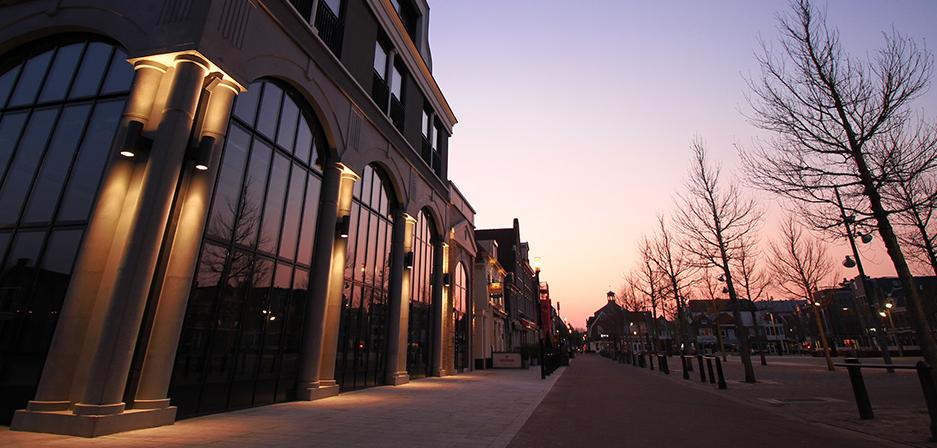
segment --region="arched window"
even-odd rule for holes
[[[267,79],[252,83],[235,101],[228,130],[197,271],[190,297],[173,375],[172,399],[182,417],[227,409],[260,405],[292,399],[295,389],[308,286],[322,178],[319,148],[324,147],[323,131],[303,98],[289,87]]]
[[[15,409],[22,408],[33,396],[69,282],[75,260],[133,78],[133,70],[123,49],[109,43],[85,37],[58,37],[53,40],[30,44],[27,50],[3,56],[0,66],[0,225],[0,398],[0,424],[8,424]]]
[[[468,342],[470,334],[470,317],[468,311],[468,283],[466,271],[464,266],[460,261],[455,268],[454,277],[452,284],[452,294],[453,314],[452,319],[454,335],[454,345],[453,349],[454,355],[454,366],[456,370],[460,372],[468,367],[469,358]]]
[[[425,211],[419,211],[413,237],[413,265],[410,279],[412,290],[410,296],[408,330],[407,369],[411,378],[430,375],[431,364],[430,360],[432,349],[433,284],[435,243],[437,239],[433,233],[432,219]]]
[[[391,201],[379,172],[370,166],[366,166],[354,190],[350,219],[350,228],[346,252],[345,282],[343,292],[342,314],[336,358],[335,378],[343,391],[383,384],[385,380],[389,311],[388,291],[393,222]]]

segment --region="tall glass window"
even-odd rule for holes
[[[454,345],[453,349],[454,353],[454,366],[456,371],[460,372],[467,368],[469,360],[469,351],[468,343],[470,332],[470,316],[468,312],[467,291],[468,280],[466,271],[462,263],[459,261],[454,273],[454,280],[452,283],[452,293],[453,313],[452,320],[454,332]]]
[[[181,417],[285,401],[294,398],[316,224],[321,184],[321,163],[319,151],[324,142],[322,130],[303,99],[292,90],[276,82],[266,80],[254,82],[234,103],[196,275],[191,291],[177,355],[170,395]]]
[[[413,241],[413,266],[411,274],[411,289],[409,309],[407,359],[407,371],[412,378],[426,376],[431,374],[431,364],[430,359],[432,348],[433,280],[435,239],[431,218],[422,211],[418,214]]]
[[[347,243],[344,287],[342,297],[342,312],[336,358],[335,378],[344,391],[384,384],[385,379],[389,313],[389,294],[388,290],[392,241],[393,207],[381,176],[372,166],[367,166],[354,190],[351,212],[350,230]]]
[[[29,51],[4,56],[0,66],[0,225],[0,424],[9,424],[14,410],[23,408],[34,394],[70,279],[74,263],[133,78],[133,71],[123,50],[109,43],[66,36],[49,43],[31,44]]]

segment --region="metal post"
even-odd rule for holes
[[[930,418],[930,430],[931,434],[930,441],[937,441],[937,390],[935,390],[934,384],[931,380],[931,367],[923,361],[916,362],[916,369],[922,389]]]
[[[689,380],[690,378],[689,371],[690,373],[690,366],[692,366],[692,361],[691,361],[687,358],[685,356],[681,356],[681,358],[683,369],[682,375],[684,380]]]
[[[665,374],[669,375],[670,373],[669,365],[668,360],[666,355],[661,355],[660,359],[659,360],[660,370]]]
[[[725,379],[721,361],[719,358],[716,358],[715,361],[718,378],[718,389],[727,389],[727,385]]]
[[[848,358],[844,361],[848,364],[854,364],[854,366],[847,366],[847,368],[859,413],[861,419],[873,419],[874,415],[870,401],[862,376],[858,358]]]
[[[700,375],[700,381],[704,383],[706,382],[706,373],[704,368],[703,357],[702,355],[697,355],[698,364]]]
[[[715,382],[715,376],[713,368],[712,359],[717,358],[716,356],[709,358],[706,359],[707,368],[709,376],[709,380],[710,384],[714,384]]]
[[[652,353],[648,353],[648,357],[649,369],[653,371],[654,369],[654,354]]]

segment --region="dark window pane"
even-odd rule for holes
[[[312,130],[304,117],[300,116],[294,153],[297,158],[312,165],[315,161],[314,160],[310,161],[309,157],[312,150],[313,138]]]
[[[27,112],[12,113],[5,114],[0,122],[0,177],[1,179],[13,154],[28,114]]]
[[[279,146],[289,152],[293,152],[293,145],[295,138],[297,121],[299,114],[299,110],[295,102],[288,96],[284,98],[281,112],[278,132],[276,141]]]
[[[74,98],[88,96],[92,96],[96,94],[101,83],[101,79],[107,67],[113,48],[111,45],[99,42],[89,43],[81,63],[78,74],[68,98]]]
[[[60,118],[51,143],[41,166],[39,176],[32,191],[24,218],[25,223],[50,221],[61,192],[70,166],[91,108],[87,103],[76,106],[70,106],[65,108]]]
[[[29,321],[24,329],[23,344],[20,351],[30,353],[45,353],[53,335],[58,313],[61,308],[69,283],[73,264],[78,251],[83,231],[79,230],[65,230],[53,232],[46,247],[41,264],[35,295],[30,305]]]
[[[238,95],[235,101],[233,114],[250,126],[253,126],[257,111],[258,102],[261,92],[262,83],[253,83],[247,89],[247,91]]]
[[[46,232],[42,231],[39,232],[19,232],[14,239],[0,279],[0,312],[15,312],[25,308],[35,278],[37,261]],[[0,343],[5,344],[11,341],[0,341]]]
[[[275,253],[278,239],[285,195],[290,166],[289,161],[282,155],[276,154],[274,158],[273,168],[270,177],[269,185],[264,207],[261,237],[258,245],[261,250],[271,253]]]
[[[230,242],[236,234],[237,227],[234,220],[241,195],[241,187],[250,141],[250,135],[238,125],[232,124],[229,128],[225,142],[218,182],[215,188],[211,214],[208,223],[207,230],[209,234]]]
[[[321,180],[313,175],[309,175],[307,183],[305,205],[301,222],[302,230],[300,234],[299,247],[297,262],[310,265],[313,250],[321,184]]]
[[[306,170],[294,163],[289,186],[288,197],[281,234],[281,240],[279,250],[279,256],[289,259],[293,259],[296,252],[296,245],[300,232],[300,219],[303,203],[306,178]]]
[[[271,139],[275,138],[275,133],[282,95],[282,90],[278,87],[270,83],[265,83],[259,111],[256,129],[261,133]]]
[[[273,152],[272,148],[255,138],[253,144],[248,173],[243,190],[235,234],[235,243],[251,247],[255,246],[258,232],[260,227],[260,220],[271,156]]]
[[[116,100],[97,104],[85,134],[77,161],[68,182],[67,190],[58,217],[58,221],[86,220],[100,183],[102,172],[107,160],[119,119],[124,107],[124,100]]]
[[[30,59],[26,63],[10,102],[9,106],[16,106],[33,103],[35,99],[45,74],[53,55],[53,51],[51,50]]]
[[[78,63],[84,43],[78,43],[59,48],[56,55],[40,96],[39,101],[56,101],[64,99]]]
[[[13,88],[13,86],[22,67],[22,64],[20,64],[0,76],[0,108],[4,107],[9,96]]]
[[[31,117],[3,185],[0,191],[0,210],[4,211],[0,216],[0,224],[13,224],[18,220],[21,208],[50,135],[52,127],[55,123],[55,118],[58,113],[58,109],[46,109],[35,112]]]
[[[117,49],[114,53],[110,67],[102,90],[102,94],[108,94],[120,92],[129,91],[131,86],[134,74],[134,70],[127,60],[127,55],[123,50]]]

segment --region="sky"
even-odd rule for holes
[[[696,137],[701,138],[728,178],[739,176],[736,145],[747,146],[762,133],[747,122],[746,79],[760,73],[754,58],[761,41],[777,45],[777,14],[790,11],[786,0],[656,1],[595,0],[583,1],[527,0],[430,0],[430,36],[434,75],[459,120],[449,144],[449,175],[477,211],[476,229],[510,227],[514,217],[520,220],[521,238],[530,243],[531,256],[543,259],[542,280],[549,282],[552,300],[561,304],[561,315],[576,327],[584,327],[586,318],[605,303],[605,291],[620,289],[624,276],[636,262],[638,240],[655,229],[657,214],[673,211],[675,193],[683,187],[689,166],[689,144]],[[937,39],[937,0],[823,0],[815,2],[839,31],[846,50],[862,57],[881,47],[883,32],[894,28],[932,49]],[[877,239],[862,252],[869,275],[894,275],[889,260]],[[770,196],[755,192],[769,210],[762,231],[763,241],[772,239],[779,215]],[[915,106],[928,118],[937,115],[937,84]],[[839,260],[850,251],[844,243],[831,246],[830,254]],[[844,269],[840,277],[856,275]]]

